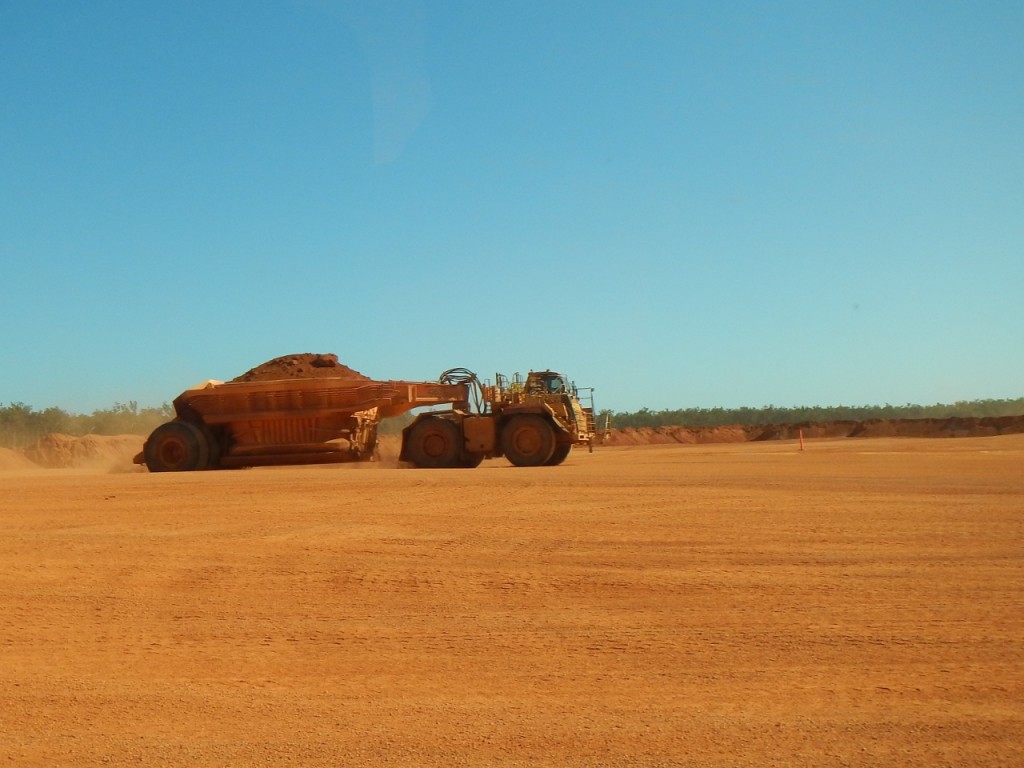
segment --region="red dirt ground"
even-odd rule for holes
[[[17,766],[599,766],[897,766],[901,767],[1024,765],[1024,435],[953,439],[878,438],[789,441],[608,447],[575,452],[559,468],[515,468],[498,459],[472,470],[410,470],[369,465],[165,474],[19,469],[0,474],[0,761]]]

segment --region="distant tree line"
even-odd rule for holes
[[[156,426],[173,418],[175,413],[170,405],[165,404],[157,408],[139,408],[136,402],[116,403],[111,409],[97,410],[88,415],[69,413],[53,406],[40,412],[20,402],[0,407],[0,447],[17,448],[34,443],[43,436],[50,433],[59,433],[75,436],[82,436],[90,434],[109,435],[131,434],[148,435]]]
[[[612,428],[680,426],[707,427],[737,424],[744,425],[778,424],[850,420],[1017,416],[1024,415],[1024,397],[1016,399],[961,401],[952,404],[885,406],[817,406],[779,407],[768,405],[758,408],[701,408],[654,410],[643,408],[635,412],[600,411],[596,420],[599,432],[609,423]],[[74,436],[131,434],[147,435],[159,425],[174,418],[174,409],[166,403],[159,407],[139,408],[135,401],[86,414],[69,413],[54,406],[40,411],[19,402],[0,407],[0,447],[17,448],[32,444],[47,433],[60,433]],[[397,433],[412,420],[412,414],[383,421],[380,430],[382,434]]]
[[[913,404],[874,406],[813,406],[779,407],[770,404],[759,408],[696,408],[654,411],[646,408],[633,412],[600,411],[597,420],[598,431],[603,430],[610,419],[611,428],[680,426],[693,427],[708,427],[730,425],[759,425],[850,420],[947,418],[954,417],[991,417],[1024,415],[1024,397],[1015,399],[991,399],[922,406]]]

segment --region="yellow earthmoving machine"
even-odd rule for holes
[[[562,463],[575,445],[586,444],[592,451],[594,434],[594,415],[591,390],[590,401],[586,406],[581,402],[579,390],[561,374],[551,371],[530,372],[524,379],[517,373],[511,380],[498,373],[494,385],[481,385],[474,374],[464,369],[453,369],[442,374],[441,384],[466,385],[473,396],[473,409],[457,402],[449,411],[422,413],[404,430],[400,458],[419,467],[476,467],[486,458],[504,456],[515,466],[550,466]]]

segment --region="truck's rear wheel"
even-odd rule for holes
[[[567,443],[557,445],[552,455],[545,464],[547,466],[553,466],[558,465],[565,461],[572,449],[572,444]]]
[[[428,417],[415,424],[407,435],[404,453],[413,464],[422,468],[446,468],[462,466],[462,440],[457,426],[449,420],[435,417]]]
[[[172,421],[157,427],[145,442],[143,453],[147,466],[151,472],[189,471],[206,469],[209,464],[210,451],[206,436],[200,428],[193,424],[183,421]]]
[[[519,467],[544,465],[552,456],[556,447],[554,429],[544,418],[534,415],[517,415],[508,420],[502,431],[502,442],[504,453],[511,463]]]
[[[205,425],[201,425],[200,428],[208,448],[208,457],[205,465],[202,469],[219,469],[221,460],[224,454],[224,450],[221,438],[222,432],[218,429],[216,431]]]

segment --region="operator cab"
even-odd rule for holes
[[[541,394],[564,394],[569,391],[564,376],[561,374],[549,371],[542,372],[530,372],[527,378],[526,388],[528,393]]]

